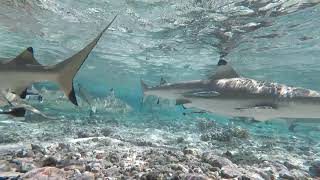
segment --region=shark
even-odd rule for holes
[[[77,106],[78,104],[73,84],[73,79],[87,58],[102,36],[115,20],[117,16],[117,14],[106,27],[88,44],[82,49],[70,57],[54,65],[42,65],[35,59],[32,46],[27,48],[13,59],[7,58],[2,58],[0,64],[0,104],[8,104],[12,106],[11,111],[6,111],[2,114],[9,114],[20,117],[26,109],[38,113],[38,110],[24,103],[22,99],[24,99],[33,93],[28,93],[28,89],[34,82],[52,81],[58,84],[70,102]],[[11,103],[16,102],[18,103]]]
[[[115,112],[119,113],[130,112],[133,108],[120,99],[116,97],[114,88],[110,88],[107,93],[106,96],[99,97],[95,97],[95,98],[88,92],[86,88],[85,88],[80,84],[78,84],[78,95],[79,97],[82,101],[81,105],[85,107],[87,104],[89,108],[89,115],[91,116],[97,113],[110,112]]]
[[[141,79],[141,87],[145,96],[156,96],[162,98],[171,99],[175,100],[176,105],[182,105],[186,108],[195,108],[218,115],[239,119],[243,118],[258,121],[266,121],[276,119],[280,119],[307,122],[313,122],[320,119],[320,92],[313,90],[297,87],[290,86],[274,82],[261,81],[240,76],[238,72],[224,59],[220,59],[217,65],[216,72],[206,80],[197,80],[172,83],[162,83],[156,86],[149,86]]]

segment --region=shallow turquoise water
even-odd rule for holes
[[[88,92],[92,98],[104,98],[110,94],[109,90],[113,88],[117,102],[113,101],[106,106],[98,107],[98,113],[89,117],[88,106],[77,108],[67,101],[59,91],[52,94],[48,92],[43,93],[44,100],[42,104],[31,102],[45,113],[65,120],[92,121],[103,124],[105,119],[115,119],[130,123],[163,124],[175,126],[178,121],[187,124],[200,117],[214,120],[222,124],[235,124],[247,129],[251,134],[258,135],[279,136],[290,139],[294,136],[301,136],[318,150],[320,124],[299,124],[294,132],[289,132],[287,122],[275,120],[269,123],[251,124],[235,121],[231,122],[227,117],[216,116],[215,114],[190,114],[191,110],[186,110],[162,99],[160,104],[156,104],[157,98],[147,98],[143,104],[140,83],[141,78],[149,84],[157,85],[162,77],[171,82],[177,82],[182,80],[203,79],[215,71],[215,66],[220,56],[224,55],[241,75],[255,79],[272,81],[316,90],[320,90],[319,62],[320,50],[319,28],[320,22],[320,7],[316,1],[285,1],[255,1],[237,0],[233,1],[171,0],[139,0],[135,1],[101,0],[84,1],[60,0],[6,1],[0,5],[0,57],[13,57],[26,47],[31,46],[35,49],[35,56],[42,64],[54,64],[68,57],[80,49],[95,36],[111,20],[114,15],[119,14],[117,20],[103,37],[82,67],[75,80],[75,84],[80,83]],[[56,85],[49,82],[35,84],[39,88],[43,87],[53,90],[58,90]],[[8,117],[1,116],[5,121]]]
[[[243,1],[228,2],[224,1],[96,1],[87,2],[82,1],[54,0],[56,1],[7,1],[1,5],[0,24],[1,49],[0,56],[5,57],[13,57],[24,48],[30,46],[34,47],[36,58],[43,64],[53,64],[64,59],[82,47],[97,34],[100,30],[115,14],[119,13],[119,17],[99,43],[76,77],[75,83],[80,83],[94,96],[105,96],[109,88],[114,88],[116,96],[129,104],[136,111],[140,110],[142,95],[139,80],[143,79],[150,84],[158,84],[161,77],[171,82],[195,79],[203,79],[214,72],[215,66],[221,54],[227,54],[227,58],[241,75],[261,80],[274,81],[291,85],[320,90],[317,82],[320,82],[318,74],[319,38],[318,27],[319,23],[319,6],[302,1],[274,2],[261,3],[257,2]],[[176,116],[183,111],[178,107],[164,112]],[[274,8],[267,9],[274,4]]]

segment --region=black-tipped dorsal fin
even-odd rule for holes
[[[32,47],[28,47],[27,49],[22,52],[22,53],[17,56],[12,60],[7,63],[7,64],[22,65],[29,65],[27,64],[34,65],[41,65],[34,57],[33,53],[33,49]]]
[[[235,78],[239,77],[239,76],[235,70],[227,63],[228,62],[222,59],[220,59],[217,65],[218,65],[218,67],[216,73],[210,77],[210,80],[227,79],[230,78]]]

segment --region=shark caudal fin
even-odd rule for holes
[[[98,36],[85,47],[77,53],[75,54],[71,57],[59,63],[53,67],[54,71],[56,72],[58,76],[56,80],[60,87],[64,92],[68,98],[74,105],[78,105],[73,85],[73,80],[76,74],[92,50],[96,45],[103,34],[110,26],[113,23],[117,16],[115,16],[111,22],[106,26]]]

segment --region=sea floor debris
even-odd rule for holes
[[[310,179],[319,175],[319,162],[315,159],[319,159],[318,148],[306,144],[303,138],[295,137],[295,141],[289,141],[284,137],[274,138],[273,148],[266,150],[265,138],[249,133],[244,138],[235,136],[234,131],[243,134],[244,128],[240,132],[239,127],[232,127],[228,128],[217,123],[213,126],[202,131],[196,123],[183,125],[179,124],[175,130],[168,129],[166,125],[156,127],[143,123],[108,123],[97,126],[89,123],[84,127],[79,123],[69,123],[61,121],[59,122],[42,123],[38,129],[34,128],[35,124],[24,124],[24,126],[11,126],[12,137],[19,130],[26,133],[25,136],[18,136],[19,141],[11,138],[12,142],[2,141],[0,147],[0,178],[19,177],[25,179],[44,178],[48,176],[65,179],[101,179],[105,178],[130,179],[228,179],[232,178],[245,179]],[[203,141],[201,137],[201,132],[207,133],[221,130],[222,129],[232,134],[232,141],[223,141],[213,138]],[[56,129],[53,133],[49,133],[49,127]]]

